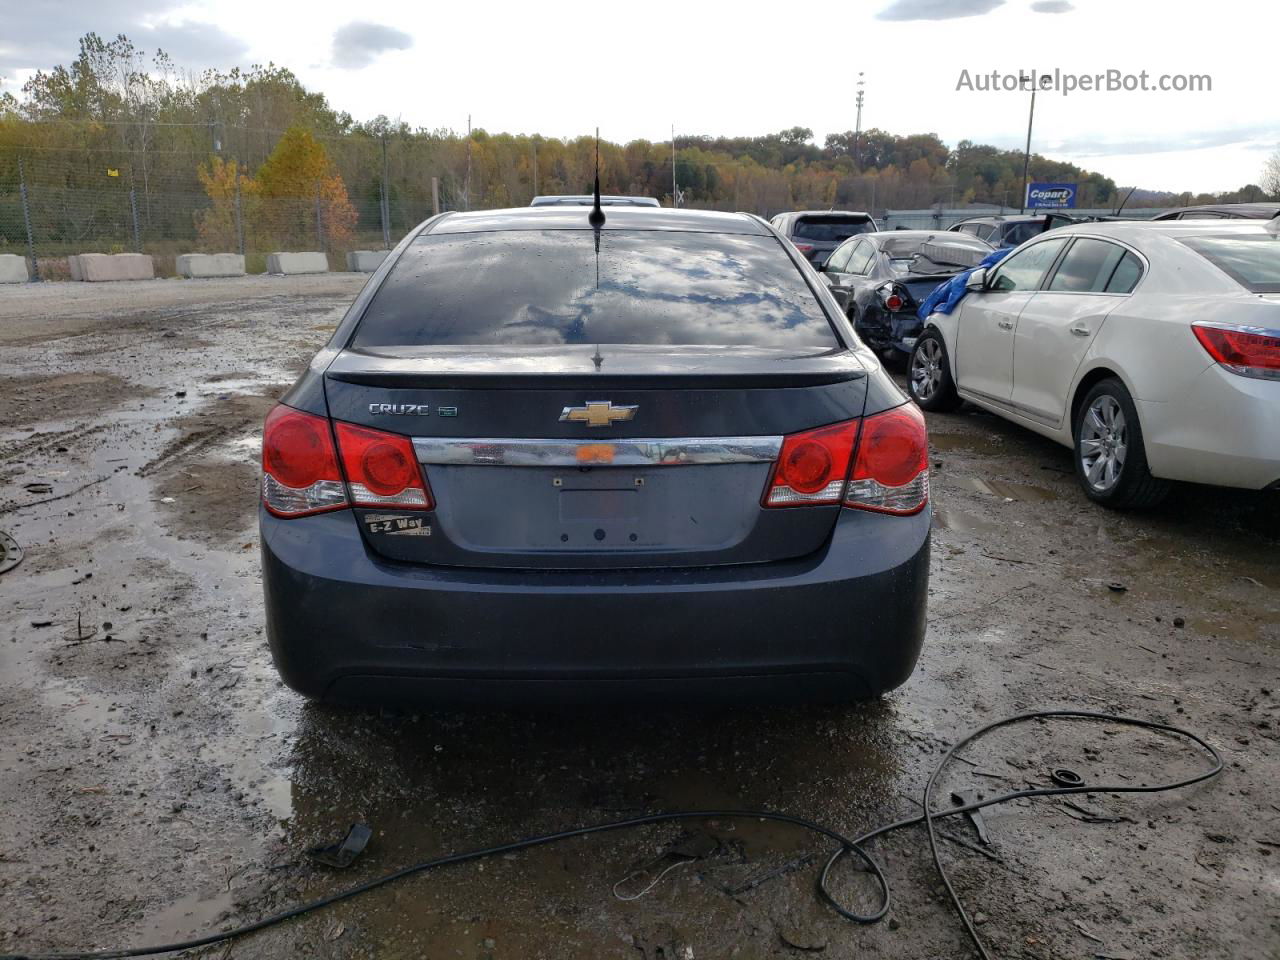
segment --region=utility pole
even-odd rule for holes
[[[677,174],[676,145],[674,123],[672,126],[672,142],[673,172],[672,176],[673,182],[673,192],[672,196],[673,202],[673,207],[679,207],[679,194]]]
[[[25,174],[23,161],[20,157],[18,161],[20,188],[20,194],[29,255],[32,263],[32,280],[40,281],[38,261],[36,257],[29,208],[28,192],[25,182]]]
[[[472,127],[470,114],[468,114],[467,143],[467,163],[463,194],[464,210],[470,210],[470,202],[469,198],[471,179],[472,157],[472,150],[471,133]]]
[[[385,249],[391,249],[388,184],[388,161],[386,135],[384,131],[381,137],[382,159],[382,172],[380,205]]]
[[[439,180],[438,176],[432,176],[431,180],[432,202],[432,210],[434,216],[440,214],[439,190]]]
[[[856,124],[854,149],[855,153],[855,163],[860,169],[861,165],[860,152],[860,140],[862,121],[862,110],[864,102],[864,86],[863,71],[858,72],[857,91],[855,100],[856,106]]]
[[[532,194],[535,198],[538,194],[538,188],[537,184],[538,180],[537,157],[537,141],[536,136],[532,140]]]
[[[1031,88],[1031,94],[1024,162],[1023,179],[1020,212],[1025,213],[1026,209],[1029,178],[1029,163],[1034,115],[1036,88],[1035,78],[1022,73],[1019,78],[1020,87],[1023,82],[1030,82]],[[1042,82],[1052,78],[1042,77]]]

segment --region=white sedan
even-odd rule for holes
[[[994,267],[970,275],[966,294],[950,314],[931,313],[909,362],[909,391],[920,407],[932,411],[954,409],[963,399],[1074,448],[1076,472],[1085,492],[1095,501],[1114,508],[1147,507],[1161,500],[1174,480],[1255,489],[1280,489],[1280,220],[1268,221],[1092,222],[1061,228],[1028,241]]]

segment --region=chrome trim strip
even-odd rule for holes
[[[592,465],[619,466],[666,466],[769,462],[776,460],[784,440],[781,436],[763,437],[622,439],[534,439],[414,438],[413,442],[418,461],[428,465],[544,466],[549,467]]]

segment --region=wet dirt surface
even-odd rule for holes
[[[820,820],[849,834],[914,812],[926,775],[959,733],[1006,714],[1043,706],[1116,711],[1191,727],[1221,749],[1228,768],[1219,780],[1168,795],[1050,799],[987,810],[988,856],[946,840],[941,851],[994,954],[1004,957],[1280,957],[1280,502],[1276,497],[1187,487],[1152,514],[1114,515],[1087,503],[1075,485],[1068,451],[975,410],[930,418],[936,512],[929,634],[917,674],[885,700],[853,707],[771,706],[708,711],[639,704],[600,710],[373,713],[312,706],[278,684],[264,642],[255,525],[256,441],[262,417],[341,315],[363,278],[338,275],[280,284],[261,277],[224,285],[103,285],[97,311],[78,298],[61,310],[56,285],[0,291],[0,524],[27,552],[0,584],[0,953],[161,942],[241,921],[430,856],[547,831],[675,808],[766,807]],[[876,843],[896,894],[888,921],[864,928],[838,919],[812,890],[830,842],[777,824],[709,818],[575,840],[410,879],[319,914],[204,953],[219,957],[606,957],[677,960],[693,957],[965,957],[972,954],[915,829]],[[1048,769],[1067,766],[1089,777],[1153,782],[1194,772],[1202,758],[1164,737],[1071,722],[1004,731],[972,749],[938,787],[990,793],[1045,782]],[[346,872],[312,865],[304,851],[336,840],[357,820],[375,828],[369,850]],[[844,863],[834,887],[854,907],[873,903],[867,875]],[[683,843],[702,854],[655,880]],[[974,845],[972,826],[953,821],[942,831]]]

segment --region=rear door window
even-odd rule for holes
[[[1127,250],[1115,244],[1091,238],[1079,238],[1072,245],[1060,262],[1047,288],[1051,291],[1064,292],[1098,293],[1105,292],[1116,266],[1126,254]]]
[[[846,243],[836,249],[828,259],[825,265],[827,272],[845,272],[846,267],[854,248],[854,243]]]
[[[774,236],[664,231],[601,231],[598,250],[593,230],[505,231],[426,235],[410,244],[385,279],[356,328],[351,346],[572,344],[731,345],[834,348],[841,345],[811,288]]]
[[[998,291],[1033,290],[1038,289],[1047,271],[1066,242],[1066,238],[1058,238],[1037,243],[1008,257],[999,267],[990,288]]]
[[[1117,265],[1106,287],[1107,293],[1129,294],[1136,286],[1143,273],[1143,266],[1138,257],[1131,252],[1127,252]]]
[[[865,241],[858,241],[854,246],[846,270],[852,274],[866,274],[874,250],[872,244]]]

